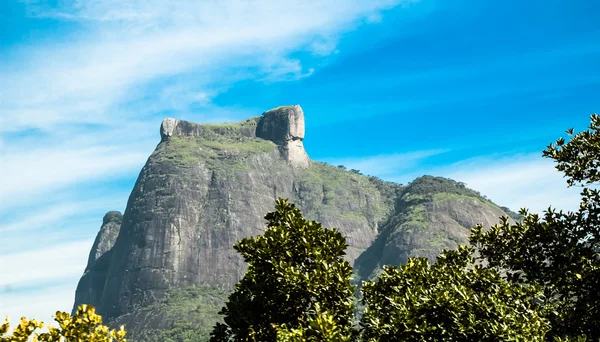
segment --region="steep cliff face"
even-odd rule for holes
[[[308,218],[320,221],[326,226],[339,228],[348,240],[347,260],[356,266],[358,274],[365,279],[373,275],[384,264],[402,263],[408,256],[425,256],[432,258],[444,248],[451,248],[466,241],[468,229],[479,223],[494,224],[503,211],[474,192],[448,180],[424,177],[407,187],[354,173],[309,159],[302,144],[304,137],[304,113],[299,106],[279,107],[242,122],[222,124],[199,124],[173,119],[164,119],[160,129],[161,141],[142,169],[128,201],[122,221],[106,218],[91,253],[87,268],[77,288],[75,306],[84,303],[92,304],[108,322],[127,325],[130,337],[149,340],[148,329],[172,329],[183,322],[204,329],[198,333],[203,336],[217,318],[212,315],[207,322],[206,313],[216,313],[229,289],[243,277],[247,266],[232,247],[239,239],[260,234],[266,229],[264,215],[272,210],[276,197],[290,198]],[[113,213],[106,217],[118,217]]]
[[[77,303],[98,303],[101,298],[106,277],[112,255],[112,249],[117,239],[122,222],[123,217],[121,213],[116,211],[111,211],[106,214],[103,219],[103,223],[98,233],[94,242],[88,258],[88,263],[83,275],[78,285],[76,292],[76,304],[73,309],[73,313],[76,311]]]

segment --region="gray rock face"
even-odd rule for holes
[[[302,141],[304,139],[305,131],[304,115],[303,111],[299,105],[293,106],[284,106],[273,109],[263,113],[263,116],[257,127],[256,135],[264,139],[273,141],[277,143],[283,143],[292,140],[298,140]]]
[[[268,110],[262,116],[235,123],[202,125],[176,119],[165,119],[161,126],[161,140],[141,171],[129,199],[122,219],[117,213],[108,213],[90,254],[88,265],[77,289],[74,308],[83,303],[94,305],[107,322],[128,322],[128,331],[135,332],[136,326],[147,327],[150,318],[159,323],[161,313],[138,312],[164,297],[167,290],[200,285],[232,288],[244,275],[247,267],[240,255],[231,247],[242,238],[262,234],[266,228],[265,214],[273,210],[276,197],[288,198],[299,207],[307,218],[320,221],[327,227],[339,228],[348,241],[347,260],[356,266],[360,276],[369,277],[383,262],[402,262],[406,256],[420,255],[429,257],[438,253],[442,247],[464,242],[469,228],[478,222],[493,223],[502,212],[498,207],[460,189],[451,197],[446,197],[410,200],[414,195],[400,185],[357,174],[329,165],[309,160],[302,144],[304,137],[304,115],[299,105]]]
[[[106,214],[103,219],[103,223],[97,235],[89,255],[87,266],[77,288],[76,293],[77,300],[80,304],[87,303],[97,303],[101,298],[106,277],[112,255],[112,249],[117,239],[122,222],[123,217],[121,213],[117,211],[111,211]],[[73,313],[77,310],[77,304],[73,309]]]
[[[294,106],[284,106],[273,109],[264,113],[258,124],[255,136],[265,139],[273,141],[279,145],[282,155],[293,167],[306,168],[311,164],[302,142],[304,138],[305,133],[304,112],[298,104]]]

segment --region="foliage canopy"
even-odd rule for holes
[[[386,267],[376,282],[367,282],[363,284],[363,302],[368,306],[361,321],[363,341],[530,341],[543,341],[543,337],[548,328],[548,324],[534,309],[529,299],[539,291],[533,286],[518,286],[505,282],[495,270],[473,264],[473,249],[462,246],[458,250],[444,251],[431,266],[425,258],[411,258],[405,265]]]
[[[351,330],[354,289],[350,283],[352,269],[349,263],[343,259],[347,245],[344,237],[338,230],[325,228],[318,222],[306,220],[295,206],[282,199],[277,199],[275,210],[264,217],[268,222],[268,228],[262,236],[248,238],[240,241],[234,246],[235,250],[241,253],[248,265],[248,270],[243,279],[239,282],[222,311],[225,324],[218,323],[211,334],[211,341],[244,341],[248,340],[265,341],[275,341],[278,329],[290,341],[308,334],[314,335],[318,340],[325,338],[322,334],[334,334],[349,335]],[[329,329],[333,323],[335,329]]]
[[[551,329],[547,335],[548,341],[557,338],[575,338],[584,335],[594,341],[600,338],[600,195],[597,189],[593,188],[600,180],[600,117],[594,113],[588,130],[575,134],[571,128],[567,132],[571,141],[560,138],[543,152],[544,157],[554,159],[557,163],[556,169],[564,173],[569,186],[582,186],[580,206],[576,212],[563,212],[550,208],[541,216],[522,209],[520,213],[523,217],[523,221],[513,225],[505,218],[498,224],[485,233],[480,225],[474,229],[469,241],[479,249],[481,259],[486,261],[490,267],[504,270],[509,281],[516,284],[532,284],[542,287],[543,296],[539,305],[541,311],[551,323]]]
[[[9,327],[8,318],[6,318],[5,323],[0,326],[0,342],[27,342],[31,337],[34,342],[53,342],[64,341],[109,342],[113,341],[122,342],[126,342],[125,336],[126,332],[122,325],[119,330],[111,330],[106,326],[102,325],[102,317],[96,313],[94,307],[87,305],[80,305],[74,317],[65,312],[56,312],[55,320],[58,324],[58,328],[50,326],[48,328],[48,332],[42,333],[35,333],[36,329],[44,327],[44,323],[22,317],[19,326],[18,324],[9,336],[2,337],[8,333]]]

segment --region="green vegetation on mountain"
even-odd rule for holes
[[[180,166],[191,166],[198,163],[207,163],[207,167],[225,168],[235,166],[241,167],[244,165],[238,161],[258,153],[267,153],[275,150],[278,146],[271,141],[255,137],[246,131],[256,126],[257,117],[238,123],[216,124],[205,124],[201,125],[189,123],[189,125],[195,125],[195,131],[199,132],[198,135],[187,135],[173,136],[159,144],[149,160],[158,163],[168,162]]]
[[[427,176],[423,176],[415,180],[408,185],[405,191],[405,196],[413,195],[414,196],[432,196],[439,193],[449,193],[479,198],[483,198],[480,193],[466,187],[464,183],[441,177]]]
[[[358,257],[354,265],[355,270],[362,280],[371,279],[382,271],[385,265],[399,265],[407,262],[408,258],[419,256],[426,257],[432,262],[445,249],[455,249],[461,244],[466,244],[470,229],[480,223],[490,226],[495,223],[500,216],[507,215],[500,208],[473,190],[466,188],[464,184],[453,180],[441,177],[424,176],[414,180],[405,187],[396,188],[397,198],[394,212],[381,226],[380,233],[370,247]]]
[[[397,185],[390,182],[375,182],[371,179],[321,162],[313,161],[307,169],[295,170],[296,175],[295,179],[298,184],[298,190],[292,198],[304,211],[307,217],[321,221],[338,219],[342,221],[366,221],[367,225],[373,229],[377,229],[379,221],[390,214],[394,207]],[[354,207],[347,207],[350,202]]]

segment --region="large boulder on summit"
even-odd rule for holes
[[[258,123],[256,131],[256,135],[264,139],[273,141],[280,144],[291,140],[303,140],[305,133],[304,113],[302,109],[298,104],[294,106],[284,106],[275,108],[264,113],[262,118]]]
[[[302,142],[304,138],[305,131],[304,114],[302,108],[298,105],[293,106],[284,106],[273,109],[264,113],[261,119],[257,124],[256,135],[261,138],[273,141],[279,145],[282,155],[292,166],[296,167],[305,168],[309,166],[310,161]]]

